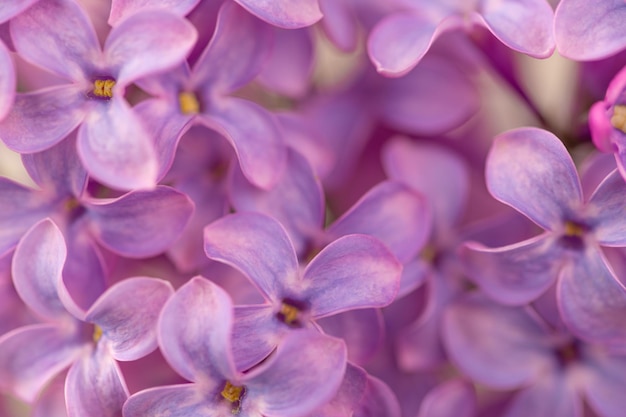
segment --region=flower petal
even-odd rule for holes
[[[516,394],[507,411],[503,417],[526,417],[531,415],[535,417],[581,417],[584,415],[581,397],[573,383],[559,373],[548,373],[531,386]]]
[[[420,407],[418,417],[472,417],[475,415],[477,406],[476,394],[472,385],[465,381],[459,379],[455,379],[439,385],[428,393],[424,398]]]
[[[616,356],[600,351],[585,359],[590,363],[590,368],[586,375],[583,388],[587,401],[592,409],[600,416],[615,417],[619,417],[623,412],[626,406],[626,400],[622,394],[623,388],[626,384],[626,361],[624,356]]]
[[[151,191],[137,191],[128,193],[115,200],[101,202],[95,200],[85,201],[96,239],[110,250],[128,257],[147,257],[156,255],[167,250],[182,232],[192,214],[194,207],[188,196],[172,188],[164,186],[159,186]]]
[[[12,271],[14,285],[21,298],[33,311],[46,320],[55,319],[66,317],[67,313],[58,295],[58,285],[62,278],[62,273],[67,253],[65,242],[63,235],[56,225],[49,219],[44,219],[36,224],[27,232],[18,245],[13,258]]]
[[[488,248],[475,242],[469,242],[462,246],[460,253],[468,276],[473,280],[492,298],[503,304],[512,305],[520,305],[525,304],[537,298],[555,282],[563,262],[563,250],[550,234],[546,233],[525,241],[498,248]]]
[[[169,282],[152,278],[136,277],[126,279],[109,288],[94,304],[86,314],[85,321],[93,323],[102,330],[102,340],[106,339],[112,358],[122,361],[128,361],[135,360],[147,355],[157,347],[156,333],[157,320],[163,306],[168,299],[173,293],[173,288]]]
[[[192,416],[215,417],[222,417],[226,415],[224,409],[218,409],[214,401],[208,400],[206,394],[205,390],[195,384],[184,384],[151,388],[135,394],[128,398],[123,407],[123,416],[129,417],[167,416],[176,417]]]
[[[270,354],[276,347],[284,335],[289,329],[276,318],[274,310],[271,305],[245,305],[235,307],[235,320],[232,335],[232,350],[237,369],[241,371],[246,371],[258,364]]]
[[[119,23],[122,19],[142,10],[149,8],[157,8],[165,10],[182,17],[186,15],[197,6],[200,0],[169,0],[156,3],[149,0],[112,0],[110,13],[108,21],[109,25],[114,26]]]
[[[51,0],[47,1],[39,1],[31,7],[13,19],[10,26],[13,43],[20,56],[33,63],[62,77],[75,81],[84,81],[87,76],[86,71],[91,71],[101,64],[101,51],[95,31],[87,14],[76,2],[69,0]],[[58,17],[51,20],[51,16]]]
[[[292,245],[283,227],[275,219],[259,213],[248,212],[225,216],[207,226],[204,230],[205,251],[209,258],[228,264],[239,270],[250,279],[264,295],[268,299],[274,301],[283,295],[283,288],[295,285],[299,281],[298,262]]]
[[[9,112],[13,104],[15,98],[16,82],[16,77],[13,63],[8,51],[2,42],[0,42],[0,120],[2,120]]]
[[[342,383],[333,399],[314,412],[308,415],[308,417],[347,416],[351,416],[362,400],[367,385],[368,375],[364,370],[348,362]]]
[[[194,46],[197,39],[197,33],[193,25],[185,19],[163,10],[150,10],[139,12],[122,21],[113,28],[106,41],[104,49],[108,64],[112,66],[116,82],[123,86],[145,76],[163,71],[181,64]]]
[[[1,3],[0,9],[0,23],[4,23],[13,18],[22,12],[27,9],[38,0],[30,0],[14,1],[6,0]]]
[[[626,6],[622,0],[607,0],[593,4],[584,0],[561,0],[556,9],[554,23],[554,31],[558,50],[561,55],[574,60],[596,60],[608,57],[617,53],[626,46],[626,27],[622,24],[626,18]]]
[[[213,383],[236,376],[234,361],[230,349],[230,341],[233,317],[232,302],[225,291],[205,278],[196,276],[179,288],[164,306],[158,324],[159,345],[165,358],[175,371],[188,380],[196,382]]]
[[[25,153],[39,152],[51,147],[61,141],[81,123],[86,118],[86,110],[85,106],[86,98],[84,91],[78,86],[66,85],[51,88],[32,93],[22,94],[17,94],[13,105],[9,113],[0,123],[0,136],[7,146],[16,152]]]
[[[93,103],[97,107],[90,111],[85,121],[78,130],[78,152],[85,167],[94,178],[116,189],[127,190],[142,188],[151,188],[155,186],[158,167],[155,149],[151,138],[144,128],[140,119],[129,106],[123,98],[114,98],[106,103]]]
[[[297,1],[291,0],[235,0],[253,14],[271,24],[288,29],[294,29],[312,25],[322,18],[322,14],[319,8],[318,0],[301,0]]]
[[[586,208],[591,214],[591,222],[593,225],[593,234],[600,244],[604,246],[626,246],[626,217],[623,213],[623,209],[626,204],[626,183],[617,170],[615,170],[605,178],[595,191],[591,197]]]
[[[571,218],[582,203],[582,190],[574,163],[560,140],[550,132],[536,128],[520,128],[503,133],[496,137],[487,159],[486,172],[487,187],[495,198],[521,212],[544,229],[556,230],[562,226],[564,220],[576,220]]]
[[[334,241],[323,249],[308,265],[303,274],[303,280],[308,284],[301,296],[311,304],[310,312],[313,317],[317,318],[359,308],[382,307],[392,302],[398,291],[402,269],[401,265],[387,247],[376,238],[365,235],[348,235]]]

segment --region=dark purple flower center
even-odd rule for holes
[[[577,340],[573,340],[568,343],[558,348],[555,353],[559,362],[562,367],[566,367],[571,364],[579,361],[581,356],[580,355],[580,344]]]
[[[308,307],[306,303],[291,299],[285,298],[282,302],[279,311],[277,312],[277,316],[279,320],[291,327],[303,327],[303,320],[302,313],[308,309]]]
[[[106,76],[100,77],[94,77],[92,84],[92,90],[88,92],[88,96],[91,98],[108,101],[113,97],[113,88],[117,82],[112,77]]]
[[[566,221],[564,227],[563,234],[560,239],[560,242],[565,248],[573,250],[582,250],[584,246],[584,237],[588,232],[589,228],[585,225],[577,222],[571,221]]]
[[[610,120],[612,126],[617,129],[622,131],[622,132],[626,133],[626,105],[615,105],[613,108],[613,113]]]
[[[232,414],[238,414],[241,410],[241,404],[245,395],[246,391],[245,386],[240,386],[232,384],[230,381],[226,381],[223,389],[221,392],[221,396],[232,404],[232,408],[231,410]]]

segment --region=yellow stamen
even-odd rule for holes
[[[93,95],[97,97],[108,98],[112,98],[112,89],[115,85],[115,81],[110,79],[106,79],[104,80],[95,80],[94,82]]]
[[[196,96],[193,92],[189,92],[183,91],[178,95],[180,111],[184,114],[188,115],[189,114],[195,114],[199,113],[200,109],[199,101]]]
[[[284,303],[283,302],[280,309],[280,313],[284,318],[284,320],[286,324],[291,325],[295,323],[298,318],[299,310],[295,307],[291,305]]]
[[[222,397],[228,401],[232,403],[240,402],[244,393],[244,386],[239,386],[233,385],[230,381],[226,381],[225,386],[221,393]],[[236,410],[234,407],[233,412],[235,415],[235,410],[239,411],[240,407],[240,404],[238,404]]]
[[[95,325],[94,328],[93,336],[93,340],[96,344],[100,340],[103,334],[103,332],[102,328],[97,325]]]
[[[426,245],[422,250],[420,254],[420,258],[426,262],[431,263],[436,259],[437,253],[436,249],[432,246],[430,245]]]
[[[573,222],[569,221],[565,223],[564,234],[567,236],[576,237],[580,237],[584,236],[585,232],[583,228],[579,225]]]
[[[613,114],[610,121],[613,127],[620,130],[626,134],[626,105],[617,105],[613,107]]]
[[[75,198],[69,198],[69,199],[65,201],[64,206],[67,211],[71,211],[75,209],[80,206],[80,202]]]

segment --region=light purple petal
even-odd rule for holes
[[[156,8],[165,10],[182,17],[186,15],[197,6],[200,0],[162,0],[158,2],[155,2],[151,0],[112,0],[110,13],[108,21],[109,25],[114,26],[123,19],[135,13],[148,8],[156,9]]]
[[[237,155],[241,169],[250,182],[262,188],[269,188],[277,182],[286,165],[287,153],[278,125],[272,114],[258,104],[242,99],[232,97],[220,100],[211,107],[206,114],[200,116],[201,121],[224,136],[231,143]]]
[[[152,278],[137,277],[126,279],[109,288],[94,304],[86,314],[85,321],[93,323],[102,330],[102,340],[106,340],[109,347],[112,358],[122,361],[136,360],[146,355],[157,348],[156,330],[157,320],[164,304],[173,293],[173,288],[169,282]]]
[[[613,139],[614,128],[610,120],[607,116],[611,104],[607,103],[604,101],[594,103],[589,110],[589,128],[593,143],[601,152],[613,153],[615,149],[612,139]]]
[[[341,1],[331,0],[318,0],[323,14],[325,18],[320,22],[325,33],[332,42],[336,46],[341,50],[345,52],[353,51],[357,47],[358,27],[358,23],[356,18],[353,14],[351,5]]]
[[[476,412],[476,396],[473,386],[466,381],[455,379],[442,384],[430,391],[423,400],[419,412],[418,417],[474,417]]]
[[[250,212],[229,215],[208,225],[204,230],[205,252],[209,258],[228,264],[238,269],[252,281],[267,299],[274,301],[283,295],[283,288],[297,285],[299,281],[298,264],[293,247],[284,228],[274,219],[263,214]]]
[[[112,201],[105,200],[101,202],[97,200],[92,200],[85,203],[88,210],[93,232],[97,240],[110,250],[129,257],[147,257],[156,255],[168,249],[175,240],[179,237],[192,214],[194,207],[192,201],[184,194],[169,187],[159,186],[152,191],[140,191],[132,192]]]
[[[0,23],[3,23],[16,16],[28,8],[38,0],[22,0],[18,1],[12,0],[3,0],[0,4]]]
[[[67,417],[64,389],[66,373],[61,373],[50,382],[38,397],[32,407],[30,417]]]
[[[613,343],[624,345],[624,337],[626,333],[626,322],[621,318],[626,312],[626,290],[608,266],[598,247],[590,246],[584,254],[577,261],[566,266],[561,275],[557,289],[557,298],[562,318],[565,323],[572,332],[583,339],[600,343]]]
[[[434,40],[445,28],[438,19],[409,12],[401,12],[388,16],[378,23],[369,36],[367,44],[368,53],[378,72],[385,76],[396,77],[405,75],[414,68],[426,53]]]
[[[626,246],[626,217],[623,210],[626,203],[626,184],[619,172],[615,170],[600,184],[590,199],[586,208],[591,214],[590,220],[593,225],[592,233],[601,245],[606,246]]]
[[[392,179],[405,183],[425,196],[431,206],[434,219],[439,228],[448,229],[456,224],[465,209],[469,191],[469,170],[465,163],[458,155],[440,146],[420,144],[403,137],[396,137],[387,144],[382,153],[383,163],[387,175]]]
[[[113,67],[116,73],[111,75],[115,77],[117,82],[124,86],[142,77],[174,67],[182,63],[193,47],[197,39],[197,33],[193,25],[186,20],[171,13],[161,10],[151,10],[137,13],[124,20],[114,27],[107,39],[104,47],[107,63]]]
[[[589,2],[585,0],[561,0],[556,8],[554,24],[554,31],[558,50],[561,55],[574,60],[595,60],[605,58],[615,54],[626,46],[626,28],[623,23],[626,19],[626,6],[622,0],[606,0],[598,2]]]
[[[270,354],[276,347],[289,328],[277,319],[275,309],[270,305],[245,305],[235,307],[235,320],[232,335],[232,352],[235,359],[237,370],[246,371],[258,364]]]
[[[484,7],[481,11],[481,15],[487,28],[503,43],[508,47],[516,51],[521,52],[536,58],[547,58],[553,53],[555,46],[552,29],[553,19],[553,12],[549,3],[544,0],[526,0],[522,1],[512,0],[499,2],[483,2]]]
[[[8,114],[0,123],[0,136],[7,146],[13,150],[22,153],[38,152],[48,148],[61,141],[85,119],[86,113],[85,103],[86,99],[83,89],[78,86],[67,85],[51,88],[32,93],[22,94],[17,94],[13,106]]]
[[[452,360],[463,372],[474,380],[492,388],[505,389],[516,388],[531,383],[555,365],[552,351],[547,344],[547,331],[522,309],[501,306],[488,301],[479,295],[479,293],[465,298],[448,308],[445,314],[442,332],[447,350]]]
[[[626,361],[624,356],[614,356],[600,350],[595,353],[592,353],[593,357],[587,359],[590,363],[590,367],[583,382],[583,387],[587,401],[592,409],[599,415],[605,417],[621,417],[626,406],[626,398],[622,395],[626,382],[625,378],[626,372]]]
[[[562,142],[550,132],[536,128],[520,128],[503,133],[496,137],[487,159],[486,172],[487,187],[494,197],[524,214],[544,229],[557,230],[565,220],[576,220],[571,218],[582,203],[582,190],[575,166]]]
[[[225,2],[220,9],[214,35],[193,68],[192,79],[194,84],[208,91],[216,90],[222,94],[229,93],[246,84],[259,74],[271,52],[273,45],[273,33],[271,28],[232,2]]]
[[[348,362],[343,380],[334,398],[325,405],[309,415],[308,417],[348,416],[352,416],[354,411],[358,406],[363,397],[367,385],[368,375],[364,370]]]
[[[93,103],[95,107],[89,113],[85,121],[78,130],[78,151],[85,167],[94,178],[116,189],[127,190],[142,188],[151,188],[155,186],[158,167],[155,149],[150,137],[139,118],[129,106],[123,98],[114,98],[106,103]]]
[[[294,245],[296,251],[300,256],[304,256],[311,239],[319,233],[323,227],[324,209],[324,198],[321,184],[306,159],[301,154],[289,149],[286,168],[276,185],[268,190],[259,189],[248,182],[239,169],[234,170],[231,180],[230,193],[232,204],[237,211],[257,211],[273,217],[279,221],[285,228]]]
[[[546,374],[531,386],[516,394],[509,408],[503,415],[503,417],[525,417],[529,416],[538,417],[583,417],[583,412],[582,399],[573,382],[568,380],[563,374],[556,373]]]
[[[346,234],[359,233],[373,236],[385,243],[388,247],[401,262],[406,262],[417,255],[428,239],[431,229],[431,214],[426,201],[422,196],[401,183],[394,181],[387,181],[379,184],[367,192],[355,205],[328,228],[328,233],[332,236],[338,237]]]
[[[336,240],[327,246],[309,263],[303,274],[303,279],[307,286],[301,295],[311,304],[311,315],[316,318],[358,308],[382,307],[392,302],[398,291],[402,267],[392,253],[376,238],[365,235],[348,235]]]
[[[368,375],[366,390],[362,401],[358,408],[354,413],[354,417],[384,416],[389,417],[400,417],[402,413],[397,397],[391,388],[380,379]]]
[[[323,17],[319,7],[318,0],[235,0],[253,14],[271,24],[288,29],[294,29],[312,25]]]
[[[32,401],[48,381],[76,360],[82,353],[83,347],[79,341],[72,339],[71,328],[68,336],[68,329],[55,325],[42,324],[23,327],[6,334],[0,339],[0,385],[26,401]]]
[[[226,292],[205,278],[196,276],[180,288],[166,303],[159,318],[158,331],[159,345],[165,358],[175,371],[188,380],[210,384],[220,383],[223,379],[233,378],[236,374],[235,367],[230,348],[230,341],[233,317],[232,302]]]
[[[323,335],[313,330],[303,330],[290,331],[278,347],[276,353],[263,365],[246,374],[244,383],[249,390],[247,401],[255,403],[263,415],[305,416],[334,397],[342,382],[346,367],[346,347],[342,340]]]
[[[67,253],[65,242],[63,235],[56,225],[49,219],[44,219],[32,227],[21,240],[17,247],[13,258],[12,269],[13,281],[17,292],[30,309],[46,320],[67,318],[67,313],[57,293],[58,284],[62,279],[62,273]]]
[[[88,76],[85,72],[92,70],[101,64],[102,59],[100,47],[95,31],[87,14],[76,2],[69,0],[40,1],[18,16],[12,19],[10,27],[12,40],[19,55],[28,61],[60,76],[75,81],[84,81]],[[55,15],[55,19],[50,18]]]
[[[104,346],[98,346],[89,354],[83,355],[70,369],[66,378],[65,391],[68,417],[80,417],[84,416],[101,417],[119,416],[123,405],[129,393],[118,365]]]
[[[537,298],[555,282],[563,263],[564,250],[550,234],[546,233],[525,241],[498,248],[488,248],[475,242],[466,243],[461,249],[460,254],[463,260],[466,272],[470,278],[474,281],[492,298],[503,304],[514,305],[520,305],[525,304]]]
[[[228,415],[226,407],[219,409],[214,399],[208,399],[205,389],[195,384],[184,384],[152,388],[142,391],[131,396],[124,405],[122,414],[126,417],[139,417],[160,416],[181,417],[192,416],[215,417],[224,417]]]
[[[8,51],[2,42],[0,42],[0,121],[9,113],[15,99],[16,81],[14,66]]]

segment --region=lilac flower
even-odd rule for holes
[[[568,58],[576,60],[596,60],[608,57],[617,53],[626,47],[626,29],[623,24],[626,17],[626,4],[620,0],[605,0],[597,2],[590,2],[583,0],[560,0],[555,12],[554,29],[556,43],[559,53]]]
[[[141,358],[156,348],[156,323],[161,307],[173,291],[170,284],[161,280],[140,277],[130,278],[111,287],[86,311],[77,306],[63,283],[62,271],[67,252],[62,234],[53,222],[47,219],[37,224],[22,240],[15,251],[13,267],[14,285],[23,300],[44,322],[12,330],[0,339],[0,373],[3,387],[26,401],[32,401],[44,385],[55,375],[70,366],[65,385],[67,413],[69,417],[88,415],[105,417],[119,413],[128,392],[115,360],[129,361]]]
[[[589,126],[594,143],[601,151],[605,152],[614,153],[618,167],[624,178],[626,178],[626,66],[612,80],[606,92],[605,100],[594,104],[589,111]]]
[[[192,384],[155,387],[135,394],[128,399],[123,409],[125,417],[137,417],[158,415],[181,416],[191,415],[225,417],[235,414],[245,417],[259,417],[267,415],[286,417],[303,417],[332,399],[340,386],[346,367],[345,345],[339,340],[322,335],[314,331],[300,330],[282,340],[274,354],[264,363],[244,374],[236,370],[231,350],[231,334],[233,318],[233,309],[231,300],[221,288],[201,277],[194,277],[177,291],[164,307],[159,322],[159,343],[165,357],[173,368]],[[185,326],[180,326],[181,319],[185,321]]]
[[[235,0],[239,4],[258,17],[273,25],[288,29],[294,29],[312,25],[323,17],[317,0],[274,0],[270,1],[264,0]]]
[[[469,382],[459,379],[455,379],[442,384],[430,391],[424,399],[420,407],[419,413],[417,417],[474,417],[476,412],[477,402],[476,395],[474,389]]]
[[[533,128],[522,128],[501,134],[495,140],[487,160],[486,171],[487,186],[494,197],[519,211],[545,230],[542,234],[525,241],[498,248],[488,248],[476,243],[467,243],[462,250],[468,273],[489,296],[505,304],[520,305],[536,299],[557,280],[557,298],[564,319],[572,331],[581,336],[607,342],[622,338],[625,330],[616,320],[601,320],[619,312],[626,306],[626,290],[613,274],[599,246],[618,247],[626,246],[626,220],[622,212],[626,191],[626,185],[617,170],[608,175],[588,199],[584,201],[579,179],[573,162],[560,141],[549,132]]]
[[[18,53],[27,60],[73,83],[17,96],[12,110],[0,125],[0,137],[10,148],[21,153],[31,153],[45,150],[63,139],[78,126],[78,151],[85,167],[93,177],[115,188],[126,189],[155,187],[157,168],[152,139],[124,98],[125,88],[136,79],[175,66],[183,60],[195,42],[196,32],[189,23],[166,12],[154,11],[136,14],[112,30],[102,50],[90,21],[83,10],[72,0],[52,0],[39,2],[11,21],[11,35]],[[58,17],[51,20],[50,15]]]
[[[417,0],[399,0],[397,4],[406,5],[407,10],[393,13],[383,19],[372,31],[368,40],[368,53],[378,72],[387,76],[401,76],[413,69],[428,51],[434,41],[444,32],[456,29],[467,28],[475,24],[486,27],[494,36],[511,49],[536,57],[545,58],[551,55],[554,49],[552,34],[553,11],[545,0],[508,0],[497,2],[476,1],[468,2],[463,0],[426,2]]]
[[[314,327],[314,320],[353,309],[379,307],[389,304],[397,294],[402,266],[387,248],[379,241],[371,236],[354,234],[341,237],[328,245],[301,272],[293,246],[283,227],[273,218],[257,213],[239,213],[223,217],[205,228],[205,250],[209,258],[231,265],[247,276],[267,300],[265,304],[238,307],[236,313],[234,353],[238,368],[245,370],[265,357],[276,345],[282,336],[295,328]]]
[[[260,71],[271,46],[271,31],[269,27],[234,4],[227,3],[220,10],[216,30],[212,39],[191,71],[186,64],[172,71],[142,80],[139,86],[156,97],[139,103],[136,108],[155,136],[159,162],[159,179],[165,174],[170,166],[180,137],[192,124],[198,123],[217,131],[229,141],[235,150],[243,171],[252,182],[262,187],[270,187],[282,172],[286,152],[280,132],[271,114],[260,106],[250,101],[231,96],[233,91],[251,81]]]
[[[157,2],[146,0],[111,0],[110,14],[109,15],[108,22],[111,26],[115,26],[125,18],[139,11],[150,9],[159,9],[164,10],[182,17],[186,15],[196,7],[201,0],[172,0]]]

